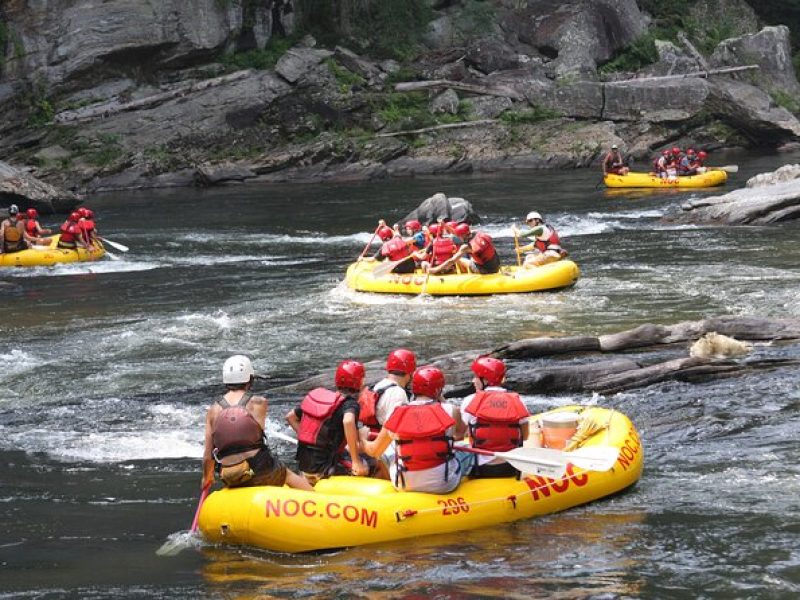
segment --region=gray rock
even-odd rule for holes
[[[743,225],[760,225],[783,221],[800,219],[800,179],[793,179],[770,185],[740,189],[720,196],[695,199],[681,205],[682,212],[675,219],[684,222],[703,223],[710,222]]]
[[[17,204],[21,210],[28,208],[36,208],[41,214],[65,213],[70,211],[80,203],[80,198],[71,192],[59,189],[34,177],[28,170],[16,167],[4,162],[0,161],[0,201],[4,205]]]
[[[362,77],[370,84],[374,84],[384,80],[386,76],[386,72],[381,69],[378,65],[361,57],[355,53],[343,47],[337,46],[334,51],[333,58],[340,64],[352,72]]]
[[[605,100],[604,91],[604,85],[598,82],[577,81],[573,82],[563,80],[558,82],[547,90],[538,103],[564,116],[577,118],[598,119],[603,118],[603,109]]]
[[[684,79],[652,81],[640,81],[634,80],[605,84],[605,104],[602,118],[618,121],[642,121],[657,122],[686,120],[699,113],[704,108],[709,92],[708,81],[698,78],[688,78]]]
[[[684,49],[679,47],[670,41],[659,40],[655,40],[655,44],[659,57],[657,62],[642,69],[639,74],[643,76],[661,76],[687,73],[699,70],[699,66],[696,59],[688,54]]]
[[[468,64],[484,74],[489,74],[496,71],[503,71],[516,69],[520,65],[519,56],[510,45],[503,40],[496,37],[489,37],[479,40],[474,43],[467,49],[466,60]]]
[[[34,154],[34,158],[42,162],[56,161],[70,157],[72,153],[69,151],[58,145],[46,147]]]
[[[225,162],[216,164],[205,164],[198,167],[195,176],[195,181],[198,185],[205,186],[211,186],[226,182],[241,182],[255,177],[256,173],[243,163]]]
[[[509,98],[490,96],[481,96],[464,101],[470,105],[470,112],[473,117],[480,119],[492,119],[497,117],[512,107],[513,103]]]
[[[459,107],[459,98],[457,93],[451,89],[447,89],[432,100],[430,104],[430,111],[435,114],[447,113],[450,114],[457,114]]]
[[[466,222],[473,224],[480,223],[480,218],[474,210],[470,202],[462,198],[448,198],[444,193],[438,192],[424,201],[419,206],[408,214],[401,222],[406,222],[410,220],[417,220],[424,224],[434,223],[441,218],[449,221]]]
[[[794,180],[800,178],[800,164],[788,164],[779,168],[773,172],[759,174],[750,178],[746,183],[747,188],[763,187]]]
[[[791,141],[800,137],[800,121],[784,108],[777,106],[769,95],[757,87],[744,83],[727,79],[717,78],[709,84],[709,94],[707,105],[710,111],[724,119],[754,143],[766,145],[776,145],[783,141]]]
[[[455,34],[455,30],[451,15],[444,14],[431,21],[428,25],[428,29],[423,37],[423,41],[428,48],[435,49],[440,49],[448,47],[452,44]]]
[[[800,87],[794,69],[789,29],[782,25],[775,27],[767,27],[755,34],[751,34],[725,40],[718,45],[709,61],[714,67],[721,67],[751,64],[759,64],[759,69],[755,71],[748,71],[734,77],[759,86],[770,92],[780,91],[796,99],[800,94]]]
[[[310,48],[302,46],[295,46],[286,52],[278,61],[274,70],[290,83],[294,84],[328,57],[332,56],[333,52],[327,50],[321,49]]]

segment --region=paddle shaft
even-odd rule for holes
[[[206,486],[202,488],[200,497],[196,511],[192,522],[190,531],[193,532],[197,531],[200,512],[205,500],[210,492],[211,484],[207,484]]]
[[[515,249],[516,253],[517,267],[521,266],[521,255],[519,243],[518,234],[516,230],[513,231]]]
[[[364,258],[368,250],[372,244],[381,226],[380,223],[376,228],[371,237],[358,258],[357,261],[359,261]]]
[[[104,237],[98,236],[100,240],[110,245],[114,248],[122,252],[128,252],[129,248],[126,246],[108,239]]]
[[[420,292],[420,296],[425,295],[427,288],[428,283],[431,273],[430,269],[435,266],[436,255],[433,251],[434,246],[436,241],[440,237],[444,224],[442,221],[439,221],[439,226],[433,240],[431,242],[431,258],[423,285]]]

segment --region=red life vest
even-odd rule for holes
[[[27,219],[25,226],[26,231],[29,236],[34,237],[38,237],[39,233],[38,232],[38,221],[35,219]]]
[[[415,471],[436,467],[447,462],[452,456],[452,438],[446,435],[447,430],[456,423],[437,401],[424,404],[410,404],[397,407],[384,425],[387,429],[398,436],[397,443],[398,448],[396,458],[402,462],[402,470]]]
[[[74,244],[80,232],[78,226],[74,223],[69,221],[64,223],[60,226],[60,234],[61,232],[60,242],[66,244]]]
[[[496,251],[491,237],[487,234],[483,232],[477,232],[470,241],[471,255],[475,262],[476,263],[482,265],[493,259],[496,255]]]
[[[382,255],[389,258],[389,260],[394,261],[404,258],[410,255],[411,253],[405,241],[400,237],[395,237],[384,243],[381,250]]]
[[[434,240],[432,247],[433,261],[434,265],[443,263],[452,257],[457,251],[455,244],[451,238],[441,238],[441,237]]]
[[[393,383],[384,387],[377,391],[373,388],[364,388],[358,399],[360,407],[359,416],[359,421],[374,431],[378,431],[382,424],[378,422],[376,414],[377,403],[385,392],[392,387],[399,387],[397,383]]]
[[[522,446],[522,436],[520,420],[530,415],[517,393],[505,391],[487,390],[489,391],[478,391],[464,411],[475,416],[477,421],[470,425],[470,435],[473,447],[499,452],[507,451]]]
[[[216,401],[223,408],[214,421],[212,428],[213,455],[216,461],[223,466],[230,466],[238,463],[256,454],[264,445],[264,431],[253,416],[245,407],[252,395],[246,392],[235,406],[231,406],[224,397]]]
[[[544,240],[537,238],[534,243],[535,247],[541,252],[545,252],[549,247],[555,245],[560,247],[560,240],[554,228],[547,225],[545,226],[551,231],[550,235]]]
[[[315,388],[306,395],[300,405],[302,413],[298,434],[298,440],[302,443],[325,448],[330,445],[330,439],[328,423],[337,409],[346,399],[343,394],[323,388]]]

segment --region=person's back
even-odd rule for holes
[[[2,232],[2,252],[9,253],[17,252],[27,248],[25,227],[23,223],[19,218],[19,208],[15,205],[9,206],[9,217],[0,223],[0,229]]]
[[[469,429],[472,447],[497,452],[504,452],[519,447],[528,436],[529,428],[528,422],[529,412],[522,402],[518,394],[509,391],[502,387],[505,377],[505,364],[500,360],[490,357],[478,357],[472,364],[471,368],[474,374],[473,383],[476,389],[476,393],[466,397],[461,405],[462,417]],[[519,472],[504,460],[496,457],[477,455],[469,475],[475,478],[490,478],[518,476]]]
[[[387,375],[370,388],[364,388],[359,397],[359,420],[373,432],[377,434],[396,408],[409,402],[406,389],[416,368],[416,355],[411,351],[404,348],[399,348],[390,352],[387,358],[386,365]]]
[[[273,455],[266,442],[264,427],[268,407],[266,397],[253,395],[250,391],[255,374],[249,359],[242,355],[235,355],[227,359],[223,367],[223,382],[227,389],[226,393],[212,404],[206,412],[202,487],[207,488],[213,484],[215,471],[227,487],[238,487],[262,485],[279,486],[286,484],[293,488],[311,490],[311,486],[302,478],[285,467],[278,458]]]

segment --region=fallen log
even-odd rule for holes
[[[635,82],[637,83],[644,82],[696,78],[707,78],[714,75],[720,75],[756,69],[760,68],[759,65],[747,65],[743,66],[729,67],[697,71],[681,74],[657,76],[635,78],[605,82],[604,85],[609,86],[626,84]]]
[[[419,134],[433,131],[478,126],[496,123],[497,119],[482,119],[484,120],[466,121],[458,123],[451,123],[434,126],[412,130],[406,130],[394,132],[376,134],[376,137],[389,137],[413,134]]]
[[[473,84],[441,79],[435,80],[404,82],[396,83],[394,90],[400,92],[408,92],[441,88],[448,88],[459,91],[481,95],[488,95],[509,98],[513,100],[525,100],[524,95],[513,89],[504,85],[489,85]]]

